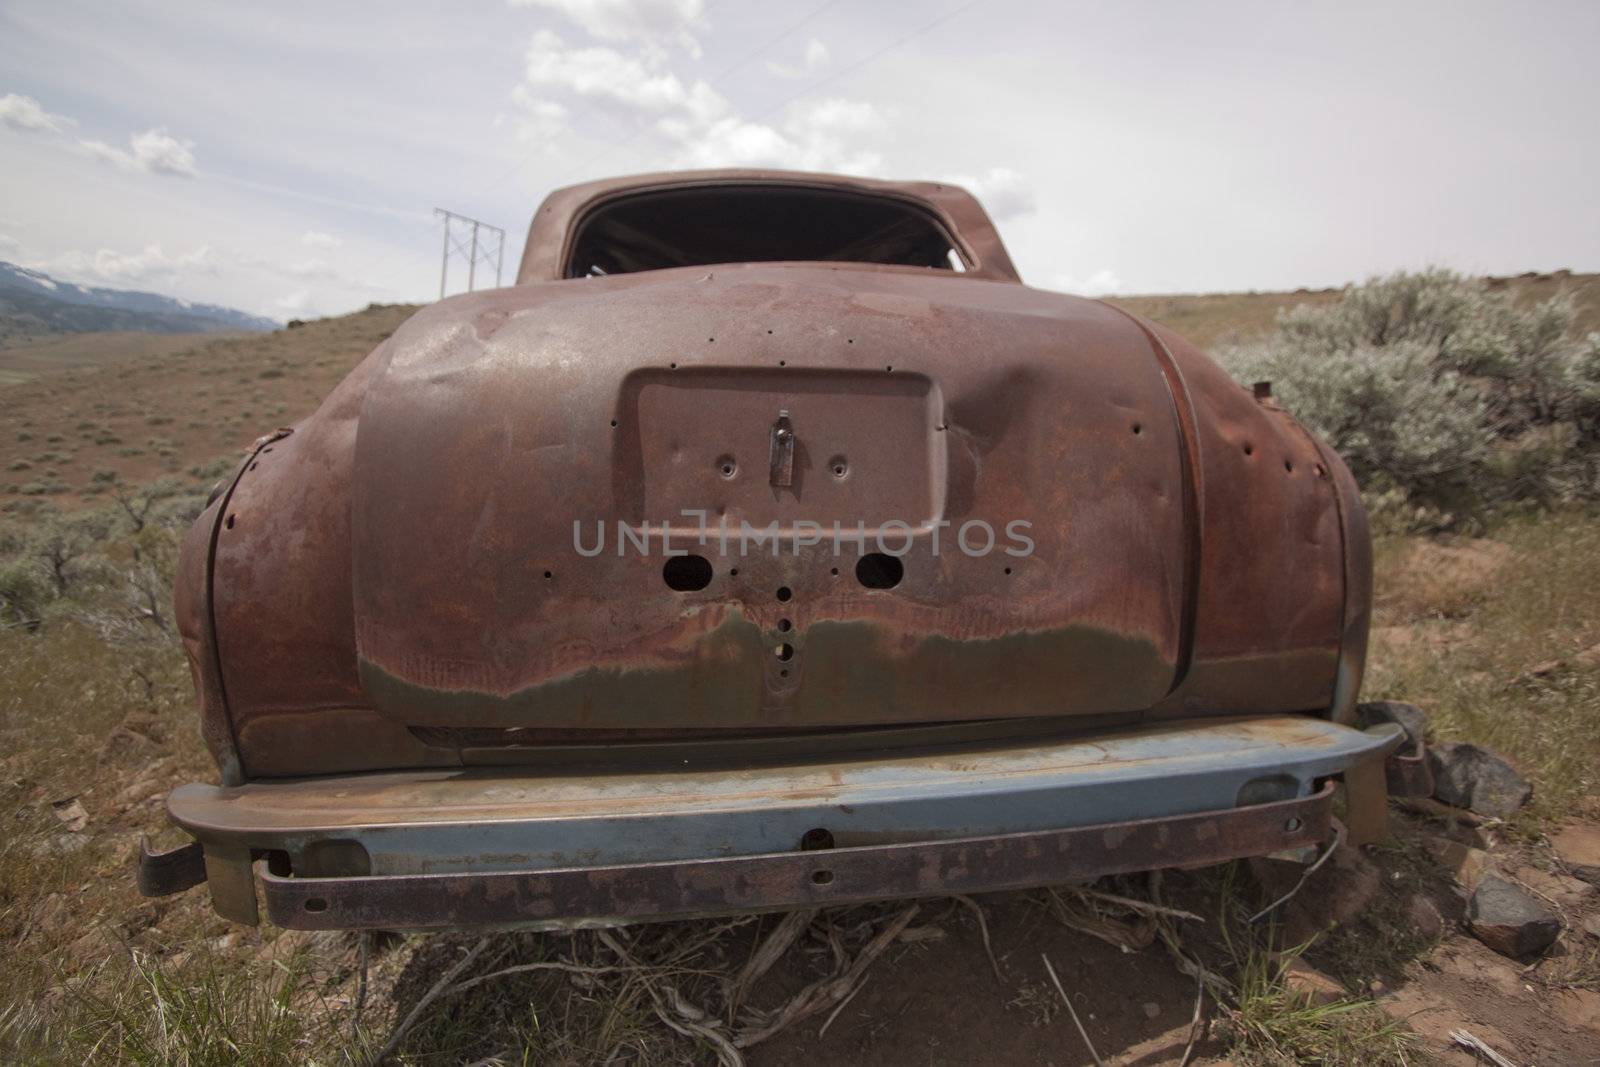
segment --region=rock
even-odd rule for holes
[[[1153,1020],[1159,1017],[1162,1009],[1159,1003],[1153,1002],[1146,1002],[1141,1005],[1143,1013],[1147,1019]]]
[[[119,725],[113,729],[102,744],[98,757],[100,766],[136,766],[149,762],[159,751],[158,743],[145,734],[126,725]]]
[[[1427,729],[1426,714],[1417,706],[1407,703],[1388,701],[1360,703],[1357,708],[1358,724],[1364,728],[1372,725],[1391,722],[1399,724],[1405,731],[1409,741],[1414,744],[1425,740]]]
[[[1561,929],[1560,921],[1546,910],[1533,896],[1496,874],[1491,873],[1484,876],[1469,901],[1468,910],[1469,927],[1475,936],[1494,951],[1506,956],[1521,957],[1540,952],[1554,942]]]
[[[1582,925],[1584,932],[1589,936],[1596,939],[1600,939],[1600,914],[1592,914],[1584,919]]]
[[[1445,837],[1429,836],[1423,839],[1424,847],[1440,864],[1452,872],[1457,882],[1470,891],[1475,888],[1484,874],[1493,867],[1493,860],[1485,851]]]
[[[1575,876],[1594,886],[1600,886],[1600,827],[1590,823],[1573,821],[1567,824],[1552,837],[1552,844],[1558,856]]]
[[[1287,989],[1311,1003],[1324,1005],[1332,1004],[1344,999],[1346,995],[1344,988],[1339,982],[1307,963],[1302,959],[1297,957],[1290,960],[1283,970],[1283,980]]]
[[[75,795],[67,798],[51,801],[51,810],[68,832],[79,833],[87,826],[88,816],[78,797]]]
[[[65,894],[58,892],[53,892],[44,897],[32,910],[28,926],[28,932],[47,935],[55,933],[65,927],[70,919],[70,912],[67,906]]]
[[[1502,758],[1475,745],[1461,742],[1444,742],[1429,748],[1429,762],[1435,782],[1434,796],[1445,803],[1484,815],[1504,819],[1513,816],[1532,796],[1532,786]]]
[[[1286,943],[1300,944],[1331,927],[1348,922],[1367,910],[1383,889],[1383,875],[1375,863],[1356,849],[1346,846],[1338,849],[1317,876],[1310,880],[1280,911]],[[1265,858],[1250,860],[1250,869],[1263,891],[1264,901],[1276,899],[1294,887],[1306,869],[1303,864]]]
[[[1407,920],[1413,931],[1421,937],[1430,942],[1442,937],[1444,930],[1444,920],[1437,907],[1425,896],[1417,894],[1412,896],[1407,905]]]

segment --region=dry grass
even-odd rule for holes
[[[1600,791],[1600,655],[1585,653],[1600,646],[1600,514],[1587,509],[1510,518],[1497,525],[1489,540],[1438,545],[1417,539],[1388,538],[1378,544],[1378,599],[1366,694],[1369,699],[1409,700],[1426,708],[1435,740],[1471,740],[1510,757],[1535,784],[1535,800],[1520,826],[1531,833],[1570,811],[1584,797]]]

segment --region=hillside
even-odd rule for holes
[[[147,292],[90,287],[61,280],[35,270],[0,261],[0,349],[64,335],[110,331],[173,334],[270,331],[278,325],[271,320],[226,307],[188,302]]]
[[[376,306],[361,312],[262,335],[194,342],[182,348],[106,362],[63,371],[0,389],[9,413],[5,435],[0,436],[0,510],[27,511],[27,501],[47,499],[69,508],[92,499],[96,471],[112,470],[134,484],[238,452],[259,434],[307,415],[357,363],[416,309],[408,306]]]

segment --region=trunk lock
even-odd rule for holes
[[[795,437],[788,411],[781,408],[771,429],[770,446],[770,484],[775,487],[790,487],[793,483],[793,469]]]

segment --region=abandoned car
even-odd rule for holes
[[[1242,387],[1177,335],[1112,305],[1024,286],[979,202],[956,186],[764,171],[722,171],[621,178],[557,190],[536,211],[515,286],[450,297],[418,312],[357,367],[312,416],[259,440],[186,537],[176,607],[220,784],[178,787],[167,810],[193,842],[165,854],[140,848],[140,888],[157,895],[205,882],[224,917],[291,927],[424,929],[613,922],[1013,888],[1297,850],[1303,856],[1338,832],[1335,798],[1353,836],[1372,835],[1388,789],[1405,785],[1399,727],[1356,723],[1370,610],[1370,544],[1360,498],[1346,466],[1258,387]]]

